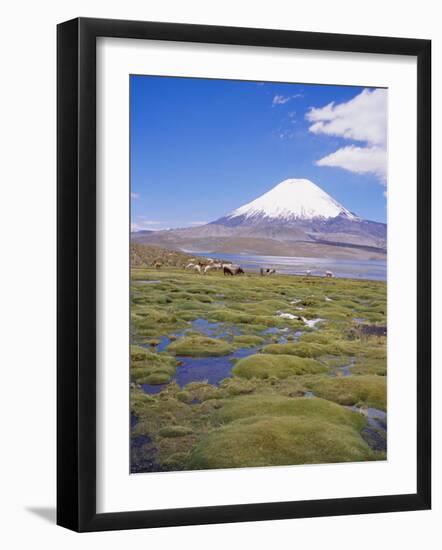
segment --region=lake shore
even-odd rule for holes
[[[324,258],[284,256],[264,256],[245,254],[225,254],[221,257],[225,260],[238,264],[251,271],[258,272],[261,267],[274,268],[279,274],[304,276],[307,271],[311,271],[311,276],[322,277],[326,271],[332,271],[335,277],[342,278],[375,280],[386,281],[387,275],[387,264],[386,260],[361,260],[329,258]],[[194,253],[198,257],[206,258],[211,256],[210,252]]]

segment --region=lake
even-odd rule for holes
[[[261,268],[272,268],[276,269],[277,273],[286,274],[303,275],[309,269],[312,275],[323,276],[326,270],[332,271],[336,277],[345,278],[379,280],[386,281],[387,269],[386,260],[365,260],[365,261],[324,258],[315,258],[272,256],[222,254],[215,256],[242,266],[246,269],[257,271]],[[208,252],[202,252],[198,253],[192,253],[196,256],[212,257],[212,253]]]

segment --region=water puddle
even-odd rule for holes
[[[155,456],[157,449],[153,446],[151,437],[145,434],[138,435],[132,435],[130,439],[130,473],[136,473],[162,471],[155,461]],[[133,429],[139,420],[135,415],[131,415],[131,429]]]
[[[141,384],[142,388],[144,392],[152,395],[155,394],[159,393],[169,384],[167,383],[163,384],[159,384],[155,385],[149,384]]]
[[[222,328],[222,324],[218,322],[210,322],[203,318],[199,318],[192,321],[192,330],[197,331],[207,336],[212,336],[218,333]]]
[[[191,327],[181,332],[175,333],[169,336],[164,336],[160,338],[160,342],[156,347],[156,351],[159,352],[165,351],[169,344],[173,341],[184,336],[189,332],[198,332],[203,335],[214,338],[222,338],[231,341],[234,336],[242,335],[242,331],[238,327],[232,326],[226,327],[225,323],[217,322],[210,322],[204,319],[200,318],[191,322]],[[141,344],[144,348],[148,346]]]
[[[354,358],[349,364],[337,367],[331,367],[331,369],[329,375],[332,377],[338,377],[340,376],[345,377],[352,376],[352,374],[351,370],[355,363]]]
[[[387,451],[387,413],[384,411],[370,407],[359,408],[355,406],[351,406],[350,409],[367,417],[367,426],[361,431],[361,435],[368,444],[371,449],[378,451]]]
[[[350,370],[353,365],[351,364],[341,367],[338,367],[338,369],[344,377],[349,376],[352,374]]]
[[[367,325],[363,324],[359,327],[363,335],[378,336],[386,336],[387,334],[387,326]]]
[[[271,335],[280,333],[282,329],[281,329],[277,327],[272,327],[267,329],[266,329],[261,333],[264,335]]]
[[[276,327],[272,327],[262,331],[261,335],[265,337],[270,335],[271,336],[277,336],[278,338],[277,343],[283,344],[288,343],[292,343],[298,341],[302,335],[304,331],[298,330],[292,333],[289,327],[280,328]]]
[[[187,383],[206,381],[210,384],[217,385],[226,378],[231,377],[231,371],[234,365],[233,359],[238,359],[246,357],[257,352],[258,348],[241,348],[236,350],[231,354],[218,357],[192,357],[176,356],[181,363],[177,368],[176,374],[173,379],[180,387],[184,387]]]
[[[156,347],[156,351],[159,352],[163,352],[172,341],[172,339],[171,338],[167,336],[164,336],[160,338],[160,342],[159,343]]]
[[[237,327],[233,325],[227,326],[223,323],[219,322],[210,322],[203,318],[199,318],[191,322],[192,327],[191,330],[199,332],[204,335],[210,337],[227,339],[228,341],[232,340],[233,336],[237,336],[242,334],[242,331]]]

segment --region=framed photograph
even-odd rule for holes
[[[58,524],[76,532],[430,509],[430,493],[430,358],[430,41],[414,39],[80,18],[58,25]]]

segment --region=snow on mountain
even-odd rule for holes
[[[342,216],[349,220],[359,219],[309,179],[286,179],[258,198],[242,206],[225,216],[224,220],[233,220],[240,217],[247,222],[256,219],[286,221],[321,219],[325,220]]]

